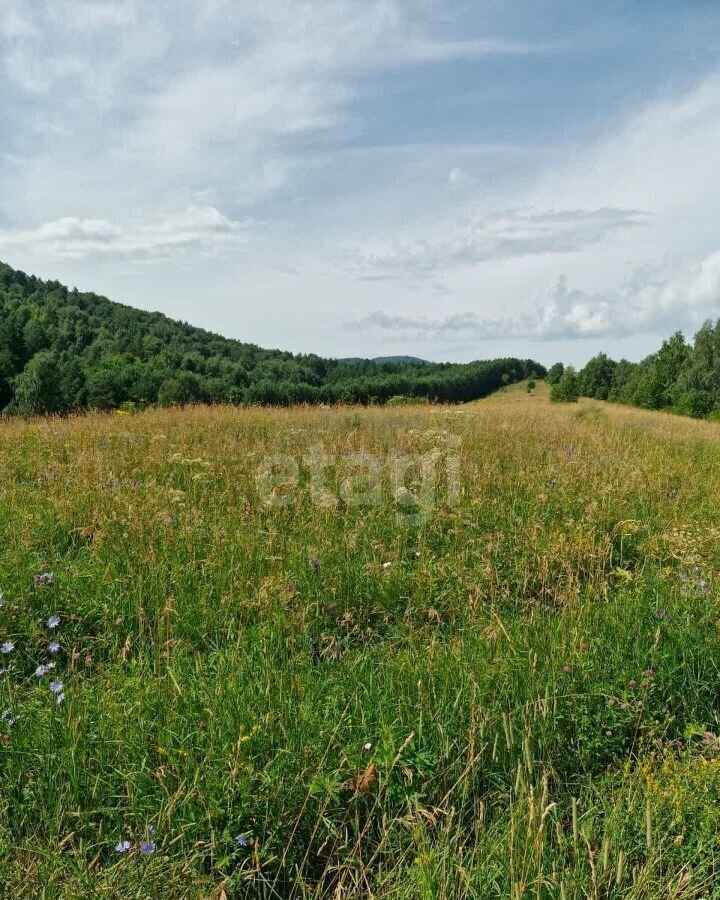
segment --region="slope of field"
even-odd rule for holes
[[[0,893],[10,898],[425,898],[717,897],[720,766],[718,605],[720,430],[716,425],[591,402],[552,408],[543,394],[514,389],[471,406],[364,409],[243,410],[221,407],[4,423],[0,429],[0,614],[2,737],[0,751]]]

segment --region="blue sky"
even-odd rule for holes
[[[2,0],[0,18],[0,258],[20,268],[266,346],[343,356],[399,353],[458,360],[510,354],[581,363],[599,350],[638,359],[678,327],[690,334],[706,318],[720,314],[720,5],[710,2],[473,2],[418,0],[270,0],[261,4],[235,0]]]

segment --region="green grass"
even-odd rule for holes
[[[520,386],[469,407],[289,410],[197,409],[0,425],[0,589],[0,640],[16,645],[0,661],[12,671],[0,678],[1,706],[19,717],[0,743],[0,896],[37,898],[420,898],[718,897],[720,814],[718,573],[720,569],[720,433],[719,426],[584,401],[572,408],[551,407],[542,384],[530,395]],[[332,458],[321,497],[304,462],[287,505],[273,504],[260,476],[277,453],[301,460],[320,448]],[[379,502],[354,506],[348,478],[367,469],[367,458],[377,461]],[[399,453],[411,461],[405,481],[409,494],[395,496],[389,474]],[[438,480],[434,502],[412,502],[432,458]],[[63,644],[53,673],[35,677],[53,635]],[[55,705],[49,679],[62,680],[66,700]],[[36,586],[32,576],[52,570],[53,585]],[[57,612],[62,624],[52,634],[45,621]],[[146,857],[136,847],[144,839],[157,845]],[[124,855],[113,848],[125,838],[134,846]],[[457,466],[459,493],[448,480]]]

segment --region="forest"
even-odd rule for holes
[[[267,349],[223,337],[154,312],[140,311],[97,295],[68,289],[56,281],[43,281],[0,263],[0,410],[16,415],[55,414],[86,409],[104,410],[204,403],[283,405],[302,403],[383,403],[398,398],[416,398],[439,402],[464,402],[484,397],[506,384],[545,374],[545,368],[532,360],[502,359],[461,364],[429,363],[408,358],[400,361],[337,360]]]
[[[623,359],[615,361],[603,353],[595,355],[579,372],[558,362],[549,368],[547,379],[551,385],[554,399],[562,401],[572,400],[582,396],[630,405],[653,410],[665,410],[698,418],[720,418],[720,319],[715,322],[706,321],[690,343],[679,330],[665,341],[657,352],[636,363]]]

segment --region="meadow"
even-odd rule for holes
[[[0,422],[0,709],[0,896],[16,898],[188,898],[382,898],[388,900],[451,898],[720,898],[719,547],[720,425],[591,401],[552,406],[542,383],[531,393],[520,385],[470,405],[259,409],[204,407]]]

